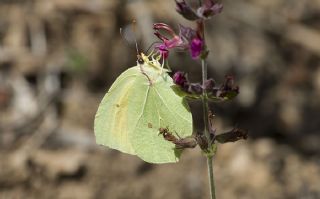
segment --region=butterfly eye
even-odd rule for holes
[[[143,58],[139,55],[137,55],[137,62],[142,65],[143,63],[144,65],[144,62]]]

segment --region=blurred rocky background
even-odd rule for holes
[[[93,130],[94,115],[100,101],[111,84],[120,73],[129,67],[135,65],[136,55],[135,49],[119,33],[120,27],[126,31],[134,18],[138,22],[136,35],[140,48],[145,51],[156,38],[152,32],[152,23],[165,22],[177,28],[179,23],[189,24],[176,12],[173,0],[31,0],[1,0],[0,5],[0,199],[61,198],[91,199],[95,198],[122,199],[193,199],[208,198],[208,192],[206,162],[198,150],[185,152],[179,164],[151,165],[143,162],[139,159],[95,144]],[[219,132],[238,126],[249,130],[250,137],[247,141],[219,146],[215,162],[215,174],[218,199],[320,199],[320,0],[224,0],[224,11],[207,24],[207,39],[210,50],[209,63],[210,75],[220,82],[226,74],[234,75],[241,90],[236,101],[210,106],[216,115],[216,124]],[[187,54],[177,52],[170,57],[171,68],[187,71],[193,81],[200,80],[200,63],[190,60]],[[192,104],[195,114],[196,129],[201,129],[200,114],[196,112],[200,104]]]

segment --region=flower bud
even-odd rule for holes
[[[219,89],[217,93],[218,98],[219,97],[223,97],[232,98],[236,96],[239,92],[239,87],[234,85],[234,78],[231,76],[226,76],[225,81]]]
[[[218,3],[214,0],[205,0],[204,4],[199,8],[198,7],[197,13],[198,17],[200,17],[204,19],[208,19],[215,15],[220,13],[222,11],[223,7],[223,5],[219,3]]]
[[[175,73],[173,77],[173,80],[176,85],[178,85],[184,89],[187,87],[188,87],[188,83],[185,73],[184,73],[180,71],[179,71]]]
[[[202,94],[203,91],[202,86],[200,83],[192,83],[189,85],[188,92],[195,94],[199,94],[198,95]]]
[[[247,139],[248,137],[248,131],[242,129],[236,128],[235,128],[231,130],[231,131],[217,135],[215,138],[218,142],[222,144],[230,142],[235,142],[242,139]]]
[[[211,78],[207,80],[204,82],[204,88],[207,92],[212,91],[212,90],[215,86],[215,81]]]
[[[197,15],[192,9],[185,1],[186,0],[175,0],[176,4],[176,11],[180,14],[186,19],[191,21],[199,19],[199,17]]]

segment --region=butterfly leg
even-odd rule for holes
[[[143,69],[142,65],[140,63],[139,65],[141,73],[147,77],[148,81],[150,86],[153,84],[151,79],[150,78],[145,72]]]

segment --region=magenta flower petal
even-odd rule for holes
[[[180,24],[179,26],[180,32],[180,37],[183,38],[188,42],[190,42],[193,38],[197,37],[197,31],[189,27],[186,27]]]
[[[191,55],[193,59],[197,59],[200,56],[203,49],[204,42],[203,41],[203,40],[197,37],[196,37],[192,39],[190,46]]]
[[[160,44],[156,46],[156,48],[163,59],[167,59],[169,55],[169,51],[166,45],[164,44]]]
[[[155,33],[154,33],[163,43],[157,46],[156,47],[162,58],[167,59],[169,54],[169,50],[174,48],[176,47],[180,47],[183,43],[181,37],[176,34],[171,27],[166,24],[162,23],[155,23],[153,27],[155,31]],[[170,38],[167,37],[163,35],[160,31],[163,31],[167,33],[170,37]]]
[[[164,43],[167,47],[169,49],[174,48],[179,46],[183,43],[180,37],[179,36],[175,36],[171,39],[166,41],[164,41]]]
[[[162,23],[157,23],[155,24],[154,25],[155,34],[161,41],[162,39],[162,43],[156,46],[156,48],[158,52],[162,57],[162,58],[167,59],[169,55],[169,50],[174,49],[172,48],[177,48],[185,50],[189,49],[192,58],[195,59],[199,58],[199,57],[204,49],[204,42],[199,33],[195,30],[191,28],[180,25],[180,34],[178,35],[174,32],[172,28],[166,24]],[[164,31],[165,35],[159,31]]]

